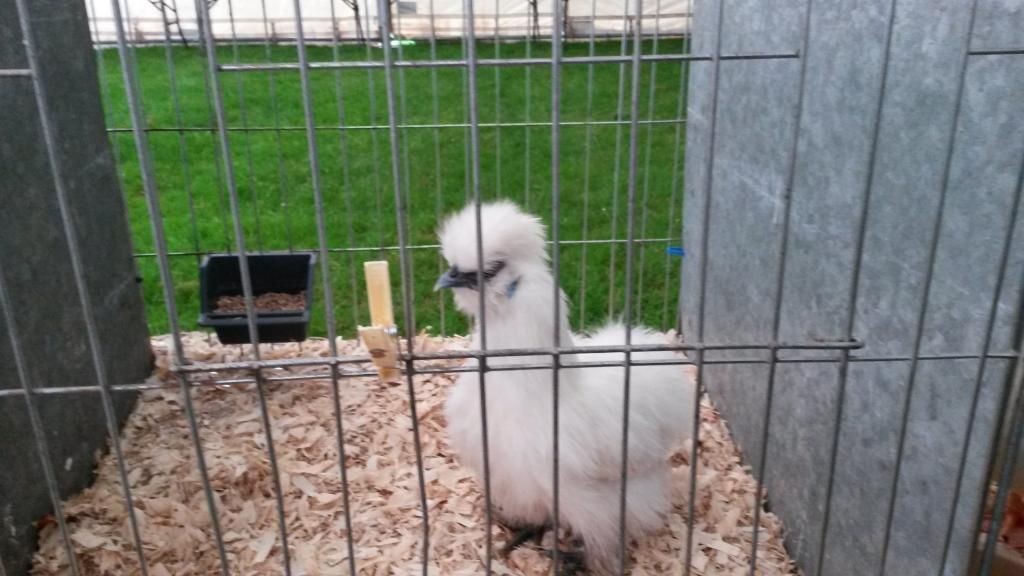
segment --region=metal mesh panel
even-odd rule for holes
[[[114,0],[99,12],[91,0],[95,40],[117,48],[97,51],[109,131],[129,203],[144,203],[147,217],[132,221],[147,299],[158,303],[152,329],[173,335],[173,366],[195,449],[223,575],[232,573],[192,401],[193,388],[250,382],[256,387],[273,483],[284,574],[292,574],[282,490],[264,387],[296,381],[287,368],[316,367],[300,377],[331,384],[346,527],[352,523],[341,407],[344,379],[375,374],[357,367],[370,357],[341,354],[337,338],[353,333],[367,309],[360,292],[359,260],[372,256],[396,263],[402,358],[418,471],[423,574],[428,574],[430,523],[413,376],[439,372],[478,372],[482,397],[488,372],[545,368],[552,370],[555,427],[558,423],[560,357],[581,351],[624,353],[624,362],[578,363],[572,367],[650,365],[632,355],[657,349],[684,352],[675,363],[697,366],[697,398],[719,381],[715,368],[754,370],[761,400],[752,404],[759,418],[739,432],[762,489],[773,473],[770,441],[787,370],[823,366],[835,373],[835,400],[828,405],[825,474],[816,523],[796,530],[815,550],[799,553],[805,573],[836,571],[827,562],[843,422],[855,366],[901,365],[908,388],[896,407],[895,451],[879,516],[878,574],[890,569],[893,537],[916,384],[932,360],[972,362],[964,435],[957,445],[953,505],[941,519],[940,570],[957,544],[953,537],[986,366],[997,363],[1022,380],[1020,342],[993,348],[1007,291],[1020,290],[1019,279],[1010,277],[1024,170],[1021,158],[1004,202],[1008,223],[988,248],[996,264],[994,282],[971,305],[983,326],[979,345],[938,351],[926,345],[941,329],[928,323],[945,219],[961,206],[949,198],[961,121],[968,114],[972,65],[986,59],[1018,59],[1022,49],[979,46],[972,38],[979,11],[992,8],[978,0],[961,9],[949,106],[936,108],[945,118],[929,220],[920,230],[924,245],[919,292],[903,306],[911,326],[908,349],[894,352],[860,336],[858,320],[871,256],[869,227],[893,73],[894,37],[902,2],[886,2],[869,26],[882,38],[877,83],[868,115],[865,155],[853,162],[865,175],[842,217],[851,224],[843,308],[815,338],[786,327],[793,251],[807,248],[793,232],[811,219],[790,196],[800,183],[806,143],[812,78],[820,11],[837,11],[814,0],[784,10],[721,1],[697,3],[697,26],[689,3],[635,0],[610,8],[606,2],[537,4],[440,6],[440,1],[314,4],[295,0],[288,7],[259,2],[257,19],[239,16],[232,0],[184,6],[158,1],[142,21],[125,11],[150,5]],[[508,196],[549,217],[553,274],[575,299],[571,317],[580,329],[607,315],[620,316],[627,327],[642,323],[681,330],[677,343],[659,346],[623,346],[491,349],[457,352],[414,353],[418,330],[428,325],[443,334],[463,332],[466,326],[429,287],[442,266],[432,234],[443,213],[465,202]],[[313,330],[328,339],[330,355],[281,360],[265,353],[274,345],[260,343],[248,256],[269,251],[317,253],[319,281]],[[202,255],[218,252],[238,254],[250,341],[238,362],[193,362],[184,357],[181,333],[194,327],[196,300],[189,288]],[[7,322],[22,388],[0,392],[0,396],[24,396],[41,455],[48,453],[35,397],[95,391],[103,403],[142,574],[147,570],[110,393],[159,387],[155,382],[113,386],[105,375],[88,292],[79,289],[96,370],[93,383],[63,388],[27,382],[15,326]],[[764,172],[779,178],[766,261],[754,264],[735,249],[728,263],[714,248],[716,219],[736,217],[738,198],[719,189]],[[28,55],[27,68],[0,70],[0,79],[32,77],[78,287],[84,285],[73,220],[66,214],[59,161],[45,115],[46,87],[34,72],[38,65],[26,0],[16,2]],[[722,269],[750,264],[763,308],[755,330],[716,328],[712,317],[744,293],[714,284]],[[737,151],[737,126],[761,130],[777,117],[785,128],[774,151]],[[785,70],[784,106],[758,111],[756,87],[770,88],[764,70]],[[1008,396],[1003,435],[1013,454],[1020,441],[1020,396]],[[44,470],[73,572],[80,574],[47,459]],[[728,38],[740,17],[769,30],[761,44]],[[490,366],[487,359],[511,356],[549,356],[551,364]],[[626,458],[622,458],[619,545],[626,549]],[[433,368],[427,360],[475,358],[476,368]],[[357,546],[347,529],[347,570],[358,573]],[[559,519],[559,449],[556,439],[553,512]],[[685,207],[685,266],[664,254],[682,241]],[[751,574],[756,573],[760,506],[755,508]],[[1004,466],[996,505],[1006,500],[1011,457]],[[689,516],[694,517],[697,465],[690,469]],[[482,563],[489,574],[494,553],[489,532]],[[486,521],[491,524],[490,477],[485,471]],[[692,525],[685,546],[687,575],[694,546]],[[0,310],[12,315],[2,274]],[[622,453],[627,451],[628,410],[623,410]],[[699,418],[693,418],[692,449],[699,448]],[[995,539],[990,537],[982,563],[990,564]],[[624,398],[630,402],[630,371],[625,369]],[[156,66],[167,77],[139,79]],[[790,30],[792,42],[776,41],[780,29]],[[156,18],[158,35],[140,24]],[[732,162],[748,160],[753,176]],[[736,115],[727,105],[755,112]]]

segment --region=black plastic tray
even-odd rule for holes
[[[259,342],[266,343],[302,341],[306,339],[313,301],[313,280],[316,257],[314,253],[264,253],[247,255],[248,264],[254,297],[271,292],[296,294],[305,291],[305,308],[300,311],[257,311],[256,322]],[[240,269],[238,256],[233,254],[213,254],[206,257],[200,267],[201,295],[199,325],[213,328],[222,344],[242,344],[251,343],[246,313],[217,313],[213,311],[220,296],[243,295]]]

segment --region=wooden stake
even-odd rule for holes
[[[372,357],[382,382],[400,382],[399,353],[397,339],[397,329],[394,322],[388,261],[370,261],[364,263],[364,269],[371,320],[371,327],[358,326],[358,331],[360,338]]]

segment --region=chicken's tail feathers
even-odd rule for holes
[[[621,346],[626,344],[626,338],[627,330],[624,322],[614,317],[598,328],[576,337],[578,344],[582,346]],[[628,331],[630,335],[630,345],[664,345],[673,343],[669,336],[644,325],[631,326]],[[677,356],[677,352],[669,351],[639,352],[632,355],[636,359],[648,360],[667,359]]]

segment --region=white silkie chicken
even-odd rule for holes
[[[625,367],[618,367],[563,368],[559,372],[559,525],[572,533],[583,549],[559,554],[567,569],[575,569],[582,561],[593,575],[617,573],[620,560],[620,507],[622,427]],[[497,520],[518,532],[504,553],[547,530],[553,524],[553,371],[549,369],[490,371],[485,375],[492,505]],[[554,343],[554,279],[548,265],[545,229],[539,219],[522,212],[514,203],[502,201],[481,205],[487,348],[551,348]],[[633,366],[629,407],[628,466],[626,515],[628,539],[661,527],[670,506],[670,455],[673,448],[688,438],[693,418],[694,382],[679,365]],[[457,307],[474,319],[471,345],[478,350],[481,345],[475,204],[449,217],[440,233],[441,251],[451,268],[436,283],[436,289],[452,289]],[[463,463],[483,481],[483,454],[478,373],[462,373],[451,391],[446,407],[450,443]],[[559,347],[625,345],[625,326],[611,322],[588,337],[571,334],[568,323],[568,304],[561,290]],[[561,356],[562,366],[578,362],[625,361],[624,353],[588,353]],[[488,358],[488,365],[552,364],[550,355]],[[664,337],[644,328],[633,328],[631,344],[665,344]],[[675,358],[674,352],[641,352],[631,355],[636,360]]]

